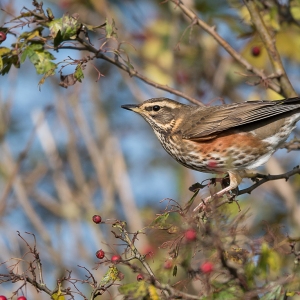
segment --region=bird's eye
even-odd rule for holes
[[[159,111],[160,110],[160,106],[156,105],[154,106],[153,107],[153,111]]]

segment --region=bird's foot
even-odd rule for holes
[[[236,188],[229,191],[226,191],[223,193],[222,194],[216,193],[210,196],[205,198],[206,199],[201,199],[201,201],[193,210],[194,212],[199,210],[200,211],[205,211],[208,203],[209,203],[215,199],[218,198],[220,198],[226,194],[228,195],[228,203],[231,203],[235,198],[238,193],[238,188]]]
[[[193,212],[200,210],[200,211],[204,211],[207,205],[207,203],[211,202],[214,198],[219,198],[226,194],[229,194],[229,201],[233,201],[233,200],[238,193],[238,185],[241,181],[241,177],[238,177],[237,174],[229,172],[229,176],[225,176],[222,180],[221,178],[221,184],[223,188],[222,190],[204,199],[201,199],[201,203],[194,208]],[[217,180],[219,179],[214,179]]]

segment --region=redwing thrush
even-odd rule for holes
[[[243,177],[247,177],[247,171],[255,168],[265,163],[287,138],[300,118],[300,98],[296,97],[277,101],[254,101],[209,107],[201,106],[185,105],[166,98],[156,98],[148,100],[139,105],[123,105],[122,108],[134,111],[142,116],[151,126],[163,147],[177,162],[191,169],[208,173],[229,173],[230,185],[212,196],[220,196],[237,187],[241,182]]]

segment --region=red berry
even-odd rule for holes
[[[197,234],[195,230],[193,229],[189,229],[185,232],[184,236],[185,235],[186,240],[190,242],[191,241],[192,241],[196,240],[197,236]]]
[[[4,32],[0,32],[0,42],[2,42],[6,40],[6,34]]]
[[[0,300],[7,300],[7,299],[4,295],[0,295]]]
[[[111,258],[111,262],[115,264],[116,264],[121,261],[121,256],[119,255],[113,255]]]
[[[155,248],[153,246],[149,245],[148,245],[144,247],[144,250],[143,248],[141,252],[144,256],[145,255],[146,258],[150,258],[154,256],[155,254]]]
[[[16,299],[18,300],[26,300],[28,299],[24,296],[21,296]]]
[[[137,277],[137,281],[140,281],[144,279],[144,276],[142,274],[138,274]]]
[[[173,267],[173,263],[172,260],[167,260],[164,262],[164,266],[163,264],[164,269],[171,269]]]
[[[253,46],[255,47],[252,47],[251,51],[253,56],[259,56],[261,52],[261,48],[257,46]]]
[[[205,262],[200,266],[200,270],[205,274],[207,274],[213,271],[213,264],[210,262]]]
[[[98,224],[101,223],[102,219],[100,215],[94,215],[92,219],[94,223]]]
[[[96,257],[99,259],[103,259],[105,256],[105,252],[101,249],[96,252]]]

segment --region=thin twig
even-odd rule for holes
[[[261,39],[264,44],[269,56],[269,58],[276,75],[277,75],[279,80],[283,95],[287,97],[293,97],[297,96],[297,95],[292,86],[288,78],[275,44],[275,40],[270,34],[259,12],[255,1],[251,0],[244,0],[244,4],[245,3],[251,16],[251,19],[257,30],[259,34]]]
[[[85,46],[87,51],[94,53],[96,58],[102,59],[116,66],[126,72],[132,77],[136,77],[150,85],[155,87],[156,88],[166,91],[170,93],[186,99],[191,102],[198,105],[203,106],[201,102],[194,98],[189,96],[184,93],[170,87],[169,86],[160,84],[139,73],[139,72],[134,69],[129,67],[125,64],[120,62],[119,60],[111,58],[105,55],[97,49],[84,40],[79,37],[77,39],[81,44]]]
[[[288,152],[298,150],[300,150],[300,139],[295,139],[297,138],[290,140],[292,141],[287,142],[282,145],[281,149],[283,148],[287,149]]]
[[[256,178],[263,178],[251,186],[238,192],[238,195],[246,194],[247,193],[249,194],[255,189],[259,186],[269,181],[277,180],[282,179],[288,180],[289,178],[290,177],[296,174],[300,174],[300,167],[298,166],[297,165],[294,169],[288,172],[282,174],[276,175],[266,175],[258,174],[257,173]]]
[[[194,12],[184,5],[181,0],[169,0],[171,1],[182,10],[184,14],[190,18],[193,23],[196,22],[197,26],[198,25],[215,39],[233,58],[242,65],[249,71],[257,75],[263,80],[268,79],[268,75],[267,77],[262,70],[256,68],[251,64],[247,60],[241,56],[241,54],[231,47],[228,42],[223,39],[215,30],[215,26],[210,26],[198,17]],[[280,94],[281,89],[278,85],[273,82],[269,82],[267,86],[276,92]]]

